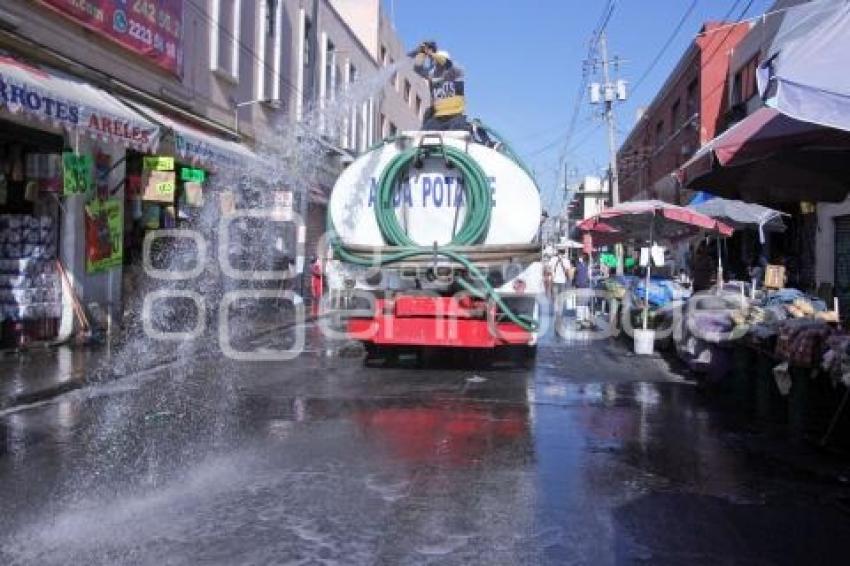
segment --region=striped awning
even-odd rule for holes
[[[256,153],[241,143],[220,137],[177,118],[170,116],[134,101],[124,100],[131,106],[167,130],[173,139],[175,156],[185,162],[213,171],[229,170],[249,173],[252,167],[262,167],[262,161]]]
[[[111,143],[117,143],[143,151],[154,151],[159,143],[160,129],[158,125],[127,106],[109,93],[63,73],[27,63],[11,57],[0,56],[0,109],[14,115],[25,116],[72,133],[84,134],[96,139]]]

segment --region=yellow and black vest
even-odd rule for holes
[[[434,110],[434,116],[441,117],[463,114],[465,110],[464,85],[464,79],[462,78],[448,79],[439,78],[430,80],[431,97]]]
[[[414,68],[418,73],[428,79],[434,117],[445,117],[463,114],[465,110],[465,95],[464,88],[465,82],[462,71],[453,65],[452,61],[440,53],[431,55],[434,63],[434,69],[429,73],[420,67]]]

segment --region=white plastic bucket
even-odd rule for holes
[[[652,355],[654,352],[655,330],[634,329],[634,352],[638,355]]]

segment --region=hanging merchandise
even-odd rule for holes
[[[203,193],[201,184],[196,182],[184,182],[184,189],[185,205],[193,207],[203,207]]]
[[[106,199],[110,197],[109,176],[111,170],[112,160],[110,155],[99,150],[94,158],[95,168],[95,174],[96,194],[98,199]]]
[[[654,265],[661,268],[665,263],[665,247],[653,244],[650,250],[650,254]]]
[[[145,229],[160,229],[160,221],[161,209],[159,205],[155,204],[149,204],[144,206],[143,224]]]
[[[24,195],[24,199],[29,202],[34,203],[38,200],[40,194],[38,181],[32,180],[27,180],[25,184]]]
[[[649,250],[651,250],[647,247],[642,247],[640,250],[640,259],[639,264],[641,267],[645,267],[649,266],[650,256]]]
[[[63,185],[63,158],[61,154],[57,153],[27,153],[25,160],[25,164],[26,176],[28,180],[37,181],[40,192],[58,193],[62,191]]]
[[[177,217],[176,212],[176,206],[162,206],[162,228],[167,229],[174,229],[177,225],[176,221]]]
[[[110,270],[121,265],[123,258],[123,220],[121,202],[117,199],[101,200],[97,199],[86,205],[86,265],[88,273],[96,273]]]
[[[186,182],[203,183],[206,178],[206,173],[203,169],[188,167],[182,167],[180,171],[180,179]]]
[[[142,188],[143,200],[155,202],[173,203],[174,201],[176,182],[175,183],[174,161],[173,157],[161,156],[144,157],[142,172]]]
[[[226,216],[235,213],[235,196],[232,192],[228,191],[220,193],[219,200],[221,215]]]
[[[125,199],[131,201],[141,201],[142,197],[142,179],[140,174],[127,174],[125,185]]]
[[[91,194],[94,188],[93,175],[93,159],[91,155],[84,154],[80,155],[73,152],[64,152],[62,156],[63,182],[63,192],[65,196],[80,194]]]
[[[155,171],[174,171],[175,165],[173,156],[146,156],[143,160],[143,167],[148,170]]]
[[[56,256],[56,222],[52,217],[17,214],[0,214],[0,322],[2,326],[2,346],[15,347],[22,345],[30,338],[41,340],[55,337],[58,320],[61,315],[61,289],[55,272]]]

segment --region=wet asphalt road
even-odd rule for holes
[[[850,492],[839,463],[750,427],[733,411],[719,407],[692,384],[669,372],[662,360],[633,357],[618,343],[565,344],[547,337],[534,368],[526,371],[512,366],[447,368],[439,358],[423,368],[402,360],[393,367],[368,367],[352,352],[317,338],[317,328],[309,327],[308,352],[292,362],[265,363],[232,362],[208,353],[196,364],[168,367],[65,395],[49,403],[0,415],[0,564],[614,564],[840,564],[850,556]],[[273,335],[255,345],[275,346]]]

